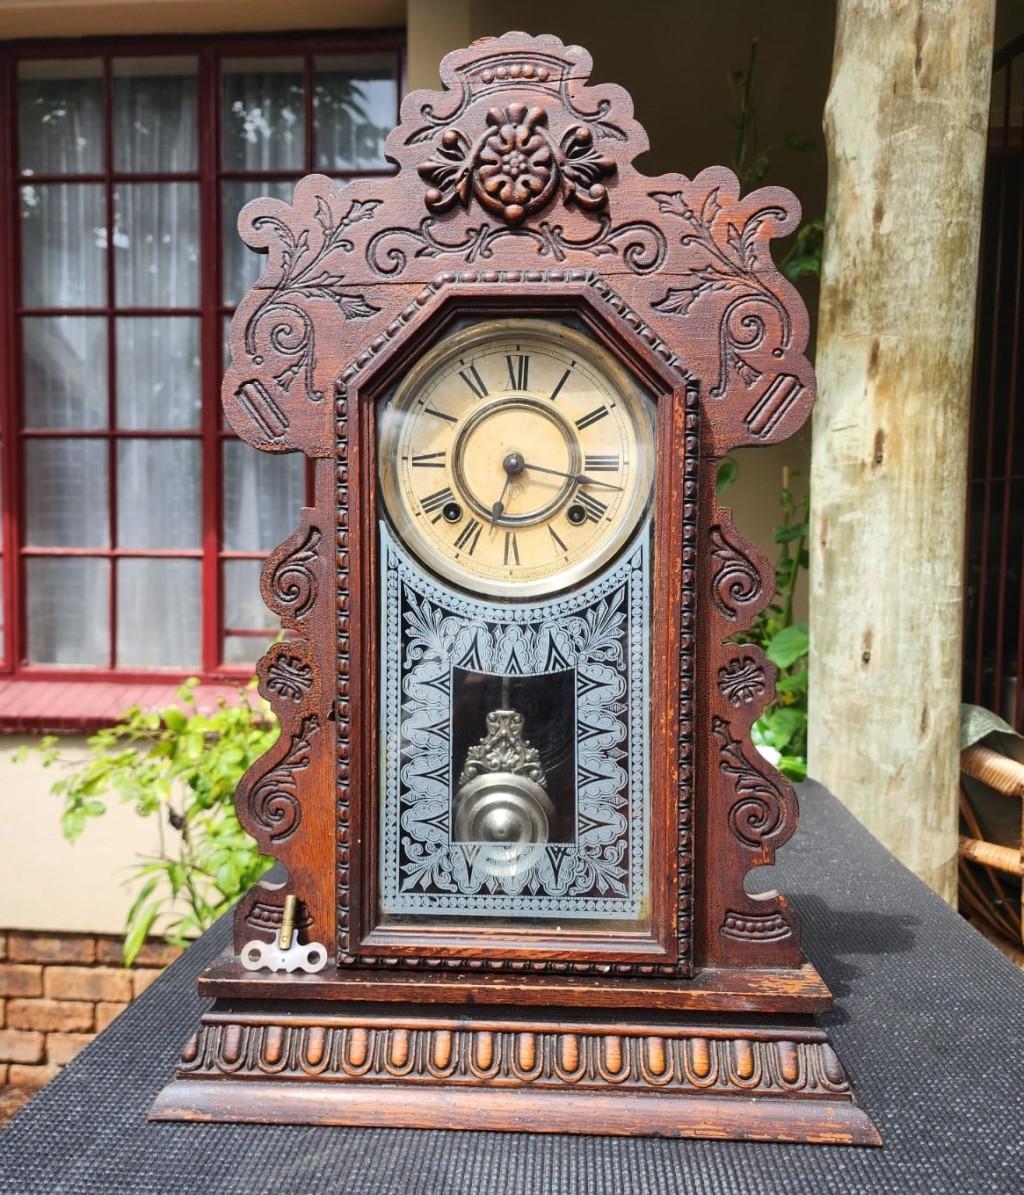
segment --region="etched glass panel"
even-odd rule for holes
[[[648,914],[649,866],[648,698],[650,683],[650,524],[647,520],[620,559],[589,584],[555,600],[526,604],[477,602],[429,577],[397,544],[386,525],[381,523],[382,611],[382,913],[389,920],[483,917],[500,919],[644,923]]]

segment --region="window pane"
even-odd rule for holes
[[[117,448],[117,485],[118,499],[117,522],[118,546],[125,548],[167,549],[172,548],[199,548],[200,542],[201,474],[200,444],[198,440],[153,440],[127,439],[119,441]]]
[[[84,558],[33,558],[26,560],[28,652],[29,662],[49,664],[109,666],[109,563],[104,560]]]
[[[117,419],[119,427],[157,429],[199,427],[201,405],[200,374],[200,321],[191,317],[121,317],[116,322],[117,394]]]
[[[117,305],[150,307],[197,306],[199,299],[199,256],[198,185],[193,183],[120,184],[114,193]]]
[[[26,543],[30,546],[104,547],[109,546],[107,445],[103,440],[70,438],[27,440],[25,444],[25,505]]]
[[[50,307],[104,306],[106,302],[105,252],[107,244],[105,196],[102,184],[50,184],[21,187],[21,255],[23,300],[27,306]]]
[[[251,630],[267,628],[276,633],[280,628],[280,620],[263,602],[260,591],[260,578],[263,562],[258,560],[226,560],[223,564],[224,598],[224,627],[233,630]]]
[[[304,457],[300,454],[269,454],[258,452],[240,441],[226,441],[224,445],[224,545],[230,551],[270,551],[296,528],[299,509],[304,503]]]
[[[101,317],[25,317],[22,321],[24,360],[24,426],[34,428],[105,428],[107,424],[107,341],[106,320]]]
[[[267,260],[266,254],[251,251],[238,234],[238,215],[244,205],[253,199],[264,195],[291,201],[295,181],[259,181],[245,182],[234,180],[222,184],[223,276],[222,292],[224,304],[237,304],[265,267]]]
[[[40,61],[21,61],[18,68],[19,153],[21,171],[26,174],[55,173],[90,173],[103,171],[103,94],[101,61],[97,59],[63,59]]]
[[[170,667],[185,668],[198,665],[200,658],[200,622],[201,588],[200,565],[199,560],[123,559],[117,563],[117,666],[122,667]]]
[[[314,112],[316,146],[315,163],[317,168],[332,170],[383,168],[388,165],[384,157],[384,139],[396,121],[397,95],[395,58],[390,54],[346,55],[318,57],[315,61]]]
[[[113,133],[115,170],[138,172],[183,172],[193,170],[197,167],[197,112],[196,59],[192,57],[140,57],[113,60]]]
[[[232,636],[226,636],[224,640],[223,655],[223,662],[227,664],[249,664],[255,666],[256,662],[263,656],[270,645],[274,641],[274,637]]]
[[[245,58],[225,60],[223,64],[222,95],[222,165],[225,170],[302,170],[304,166],[304,103],[303,64],[301,58]]]

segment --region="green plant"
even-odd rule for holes
[[[752,733],[754,743],[791,779],[802,780],[806,775],[808,696],[808,628],[805,622],[793,620],[794,600],[801,573],[808,567],[808,540],[809,494],[795,492],[790,483],[800,475],[784,467],[779,499],[782,517],[774,532],[774,542],[780,546],[775,568],[776,593],[772,603],[756,618],[749,631],[736,637],[737,641],[757,644],[777,667],[776,698],[755,722]]]
[[[268,749],[279,733],[266,702],[254,707],[247,698],[231,705],[222,699],[208,715],[198,711],[194,691],[198,681],[190,678],[178,692],[179,704],[155,713],[132,707],[116,724],[89,737],[87,757],[70,761],[60,753],[60,740],[49,735],[38,744],[44,766],[67,768],[51,790],[63,799],[62,827],[65,838],[74,842],[90,821],[106,813],[108,794],[133,805],[141,817],[155,817],[159,832],[159,853],[134,864],[130,881],[139,887],[127,917],[122,957],[129,966],[148,935],[159,931],[178,945],[205,929],[265,872],[271,861],[260,854],[235,817],[234,790],[246,769]],[[256,688],[253,680],[245,696]]]
[[[758,41],[755,37],[751,44],[746,66],[732,70],[729,75],[729,83],[735,97],[736,106],[731,118],[736,134],[730,165],[745,191],[755,188],[763,182],[769,171],[772,153],[780,148],[800,152],[813,152],[816,148],[815,140],[801,134],[786,133],[781,143],[761,147],[759,143],[757,113],[754,101],[754,82]],[[792,282],[803,276],[820,276],[824,233],[824,219],[820,217],[802,224],[779,264],[779,269]]]

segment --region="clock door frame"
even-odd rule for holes
[[[541,280],[439,281],[434,294],[404,329],[346,382],[344,450],[348,461],[349,527],[362,546],[358,584],[352,584],[349,639],[352,645],[352,738],[348,822],[352,841],[361,844],[353,883],[348,860],[339,864],[338,892],[348,892],[348,922],[340,926],[337,947],[339,966],[384,966],[394,969],[500,971],[518,967],[588,973],[608,971],[685,976],[692,974],[692,948],[687,917],[680,935],[680,893],[689,905],[689,839],[679,840],[680,811],[692,807],[692,772],[680,769],[680,752],[692,751],[692,734],[679,736],[679,703],[693,703],[695,676],[693,652],[680,656],[682,609],[692,618],[696,590],[692,568],[685,576],[684,557],[696,530],[694,493],[699,457],[696,384],[679,360],[656,352],[622,316],[613,291],[593,277],[574,281],[558,276]],[[401,925],[379,919],[379,717],[380,617],[376,411],[379,399],[405,369],[462,318],[547,317],[572,316],[642,384],[655,400],[656,465],[653,496],[654,538],[652,555],[650,769],[648,862],[650,903],[649,929],[512,927],[467,924]]]

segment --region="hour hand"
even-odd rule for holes
[[[623,487],[592,478],[583,473],[571,473],[529,463],[524,461],[523,469],[555,475],[567,478],[580,485],[591,485],[621,491]]]

